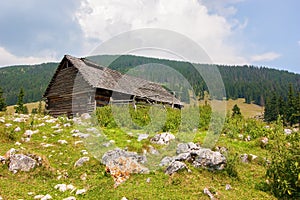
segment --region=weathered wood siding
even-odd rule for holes
[[[95,103],[94,98],[94,90],[92,89],[78,72],[76,68],[72,66],[72,64],[67,61],[60,66],[50,84],[48,91],[46,103],[46,108],[50,115],[55,116],[64,115],[71,116],[77,113],[82,114],[80,113],[90,112],[94,110]]]

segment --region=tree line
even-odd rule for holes
[[[286,125],[291,125],[291,126],[295,124],[300,123],[300,91],[295,91],[292,84],[289,85],[288,93],[287,97],[280,96],[274,92],[273,92],[271,96],[266,99],[265,109],[264,113],[264,117],[265,121],[270,122],[275,121],[278,119],[279,115],[283,121]]]
[[[135,67],[146,65],[154,67],[159,67],[159,70],[148,70],[150,79],[165,84],[166,88],[171,87],[175,94],[181,101],[189,103],[190,97],[189,92],[185,89],[191,87],[197,99],[203,99],[208,90],[206,83],[194,66],[198,66],[199,70],[205,70],[210,68],[211,64],[194,64],[187,62],[136,56],[128,55],[119,56],[101,55],[87,58],[97,63],[119,71],[125,73],[129,73],[133,75],[139,75]],[[266,99],[274,93],[279,97],[280,96],[284,99],[288,99],[288,88],[291,83],[296,93],[300,91],[300,74],[298,74],[262,67],[248,66],[216,65],[222,77],[225,86],[227,99],[245,98],[245,103],[253,103],[264,106]],[[21,86],[26,92],[26,96],[24,96],[24,103],[32,102],[36,102],[40,100],[50,81],[59,63],[43,63],[45,64],[15,66],[0,68],[0,82],[7,105],[16,105],[18,93]],[[170,68],[182,76],[161,76],[161,74],[170,74]],[[182,85],[182,78],[188,81],[188,85]],[[224,97],[220,96],[216,99],[223,99]]]

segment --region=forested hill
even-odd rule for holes
[[[218,68],[223,79],[226,89],[227,97],[232,99],[239,98],[245,98],[248,103],[252,101],[261,105],[267,96],[270,96],[273,91],[278,95],[286,97],[288,93],[289,84],[292,84],[296,91],[300,91],[300,74],[296,74],[285,71],[281,71],[273,69],[250,66],[230,66],[218,65]],[[43,63],[45,64],[15,66],[0,68],[0,86],[3,90],[7,105],[11,105],[16,104],[18,92],[22,86],[25,92],[24,102],[31,102],[40,100],[59,63]],[[102,55],[104,56],[100,56],[88,57],[95,62],[106,66],[110,64],[110,68],[126,73],[128,70],[138,66],[151,63],[160,64],[174,68],[188,80],[195,92],[199,97],[203,96],[203,91],[207,89],[206,85],[199,74],[190,63],[163,59],[150,58],[137,56],[127,55],[118,57],[117,56]],[[167,73],[163,67],[160,71],[153,72],[152,76],[156,77],[157,73]],[[204,69],[211,66],[200,64],[199,68]],[[181,100],[185,100],[185,96],[181,96]],[[177,80],[172,80],[175,86]],[[181,90],[180,86],[177,90]],[[159,80],[158,81],[163,82],[163,80]],[[170,80],[165,81],[170,82]]]
[[[258,67],[246,65],[242,66],[216,65],[220,72],[226,89],[227,97],[232,99],[241,98],[245,98],[247,103],[253,102],[259,105],[263,105],[267,96],[271,96],[274,91],[279,96],[286,98],[288,93],[288,88],[291,83],[296,92],[300,91],[300,74],[291,73],[287,71],[272,69],[264,67]],[[105,55],[103,56],[97,56],[88,58],[95,62],[106,66],[110,64],[110,68],[126,73],[129,70],[135,67],[151,63],[157,63],[174,68],[188,80],[195,92],[199,97],[203,96],[203,91],[208,89],[198,71],[196,71],[194,66],[197,65],[198,69],[202,70],[210,67],[210,65],[204,64],[192,64],[185,62],[170,60],[136,56],[129,55],[119,56],[109,56]],[[169,73],[162,69],[156,73]],[[161,75],[156,74],[158,78]],[[134,74],[134,71],[129,71]],[[182,96],[181,100],[185,98]],[[156,80],[162,82],[162,80]],[[180,91],[180,88],[176,89]],[[152,67],[148,65],[147,67]]]
[[[4,96],[8,105],[12,105],[16,104],[18,95],[21,87],[23,87],[25,94],[24,98],[24,102],[32,102],[39,101],[46,88],[52,77],[59,63],[42,63],[44,64],[32,65],[23,65],[6,67],[0,68],[0,86],[4,92]]]

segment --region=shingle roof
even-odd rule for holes
[[[77,68],[84,78],[92,87],[97,88],[101,88],[109,90],[137,96],[140,97],[150,99],[155,101],[167,103],[172,104],[182,105],[182,103],[160,85],[156,83],[148,81],[143,79],[120,73],[120,72],[98,65],[89,60],[85,58],[77,58],[66,54],[65,58],[71,62],[75,68]]]

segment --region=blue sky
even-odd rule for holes
[[[129,0],[125,1],[119,0],[47,0],[43,1],[35,0],[5,0],[1,2],[0,13],[0,66],[19,64],[29,64],[60,60],[65,53],[80,57],[88,55],[98,45],[120,33],[141,28],[162,28],[174,31],[185,35],[203,47],[214,63],[229,64],[252,64],[258,66],[265,66],[300,73],[300,28],[299,24],[300,18],[300,1],[294,0],[205,0]]]

